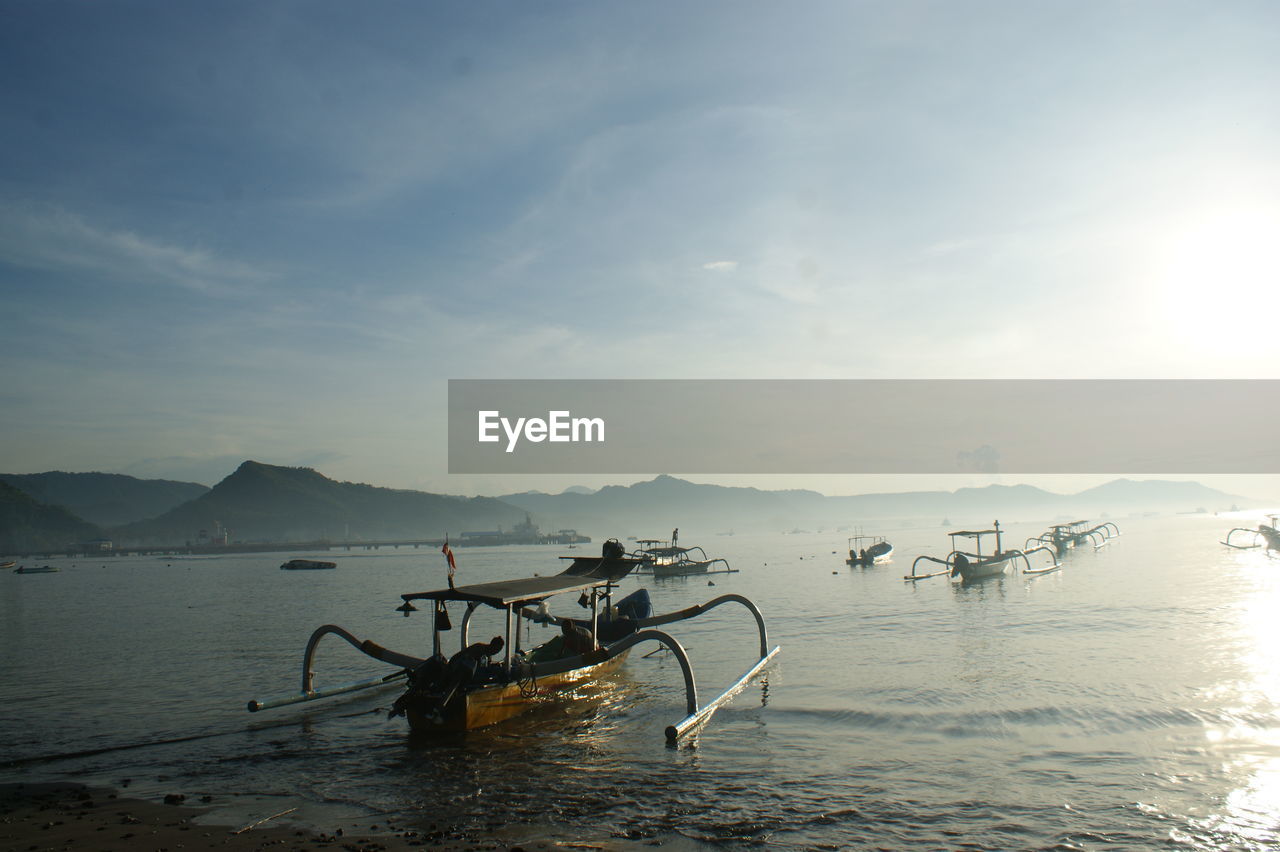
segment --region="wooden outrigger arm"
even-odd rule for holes
[[[941,559],[923,554],[913,561],[912,566],[911,574],[904,575],[904,579],[910,581],[916,581],[951,573],[953,566],[952,560],[957,551],[953,551],[946,559]],[[918,564],[923,561],[943,565],[943,569],[929,573],[921,574],[916,573]]]
[[[668,742],[672,743],[704,724],[718,708],[727,702],[759,673],[780,652],[780,646],[769,649],[767,631],[762,614],[753,602],[744,596],[732,593],[719,596],[705,603],[636,621],[639,630],[594,653],[606,652],[606,656],[587,655],[531,666],[534,677],[552,672],[543,668],[550,666],[575,668],[590,662],[600,662],[618,655],[645,641],[655,641],[668,648],[681,666],[686,692],[686,717],[665,729]],[[760,656],[756,663],[718,696],[700,707],[697,702],[696,680],[687,653],[677,639],[666,633],[651,628],[695,617],[723,604],[731,602],[741,603],[754,617],[758,628]],[[524,618],[558,623],[564,619],[542,615],[526,607],[519,612]],[[463,621],[464,632],[470,615],[469,610]]]
[[[314,631],[308,640],[304,653],[302,672],[301,692],[296,695],[264,700],[249,700],[247,709],[252,712],[320,699],[386,685],[406,676],[407,671],[423,663],[423,659],[388,650],[369,640],[362,641],[338,625],[323,625]],[[400,670],[391,674],[318,690],[314,689],[314,671],[312,666],[316,649],[321,639],[328,634],[337,635],[368,656],[400,667]]]
[[[1228,534],[1225,540],[1219,542],[1225,545],[1237,549],[1254,549],[1261,546],[1261,535],[1257,529],[1241,528],[1233,528]],[[1253,544],[1244,545],[1232,543],[1231,538],[1234,533],[1241,533],[1253,536]]]
[[[1024,562],[1023,574],[1042,574],[1057,570],[1061,568],[1061,563],[1058,562],[1056,548],[1046,545],[1040,546],[1022,550],[1017,552]],[[1050,557],[1051,563],[1048,567],[1040,568],[1032,568],[1028,556],[1037,552],[1046,552]]]
[[[1272,525],[1261,524],[1256,528],[1233,528],[1221,543],[1229,547],[1237,549],[1254,549],[1265,545],[1268,550],[1280,550],[1280,515],[1268,515]],[[1231,538],[1234,533],[1240,533],[1253,536],[1252,544],[1244,545],[1232,543]]]

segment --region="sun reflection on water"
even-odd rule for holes
[[[1208,727],[1204,733],[1209,749],[1223,759],[1220,772],[1229,789],[1213,812],[1194,823],[1212,839],[1205,838],[1210,848],[1275,848],[1280,841],[1280,697],[1280,577],[1272,573],[1253,573],[1269,566],[1257,564],[1256,552],[1242,556],[1239,567],[1252,587],[1243,594],[1234,613],[1236,622],[1230,646],[1234,677],[1221,683],[1212,696],[1222,709],[1221,724]]]

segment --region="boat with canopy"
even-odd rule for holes
[[[724,558],[709,558],[700,546],[685,547],[679,546],[679,529],[675,528],[670,541],[647,539],[637,541],[638,549],[629,554],[629,558],[637,560],[636,574],[649,574],[657,578],[713,573],[737,573]]]
[[[1113,537],[1121,535],[1118,526],[1111,522],[1090,526],[1088,520],[1077,520],[1069,522],[1051,525],[1046,531],[1039,536],[1027,539],[1023,549],[1044,545],[1052,546],[1060,557],[1068,551],[1079,545],[1092,544],[1096,550],[1108,545]]]
[[[476,729],[507,720],[573,686],[600,677],[619,667],[633,647],[651,641],[669,650],[681,668],[685,684],[686,716],[666,728],[667,741],[674,743],[703,724],[721,706],[762,671],[781,649],[769,647],[764,618],[754,603],[738,594],[725,594],[703,603],[662,615],[651,614],[647,592],[641,589],[614,605],[612,599],[619,582],[639,565],[615,539],[606,542],[601,556],[571,556],[569,566],[560,574],[455,586],[452,581],[452,552],[444,545],[451,567],[449,588],[403,594],[398,610],[407,617],[425,603],[431,610],[431,653],[425,657],[389,650],[369,640],[362,640],[337,625],[324,625],[314,630],[303,652],[301,692],[281,698],[248,702],[248,710],[254,712],[380,686],[404,679],[408,686],[390,710],[393,716],[404,715],[414,732],[456,732]],[[672,634],[654,628],[696,617],[731,602],[745,607],[756,621],[760,655],[750,668],[717,697],[699,704],[693,669],[684,647]],[[329,634],[341,638],[368,656],[396,669],[388,674],[341,686],[317,688],[312,664],[320,641]],[[505,616],[505,634],[484,643],[469,643],[472,615],[482,606],[497,610]],[[520,619],[561,626],[561,634],[533,648],[522,648]],[[590,618],[574,619],[550,614],[546,603],[550,598],[577,595],[579,604],[590,610]],[[453,629],[447,606],[461,603],[464,608],[459,628],[460,650],[449,658],[444,656],[441,633]]]
[[[992,529],[978,530],[962,530],[949,533],[952,544],[952,550],[945,559],[924,555],[920,556],[913,562],[911,574],[903,576],[905,580],[914,581],[945,575],[968,582],[1002,575],[1011,570],[1016,573],[1021,565],[1022,574],[1044,574],[1060,568],[1055,549],[1049,545],[1041,545],[1024,549],[1002,550],[1002,532],[998,519]],[[1050,557],[1051,564],[1044,567],[1033,567],[1029,557],[1036,553],[1044,553]],[[985,555],[982,551],[982,540],[988,536],[994,536],[995,550]],[[920,563],[933,563],[944,567],[940,570],[918,574]],[[962,550],[963,546],[971,540],[973,550]]]
[[[848,557],[845,563],[851,567],[860,566],[864,567],[889,560],[894,550],[893,545],[883,537],[858,534],[848,539]]]

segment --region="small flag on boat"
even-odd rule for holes
[[[454,578],[456,571],[456,564],[454,555],[449,545],[447,537],[441,551],[446,557],[448,564],[448,580],[450,589],[454,588]]]

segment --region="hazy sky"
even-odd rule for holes
[[[215,482],[243,459],[314,466],[334,478],[458,493],[563,487],[554,477],[450,477],[445,473],[444,406],[447,378],[1277,378],[1280,293],[1280,5],[1273,2],[773,2],[639,3],[11,2],[0,8],[0,360],[0,471],[99,470]],[[854,480],[809,481],[824,490],[853,491]],[[797,486],[798,480],[759,477],[761,487]]]

